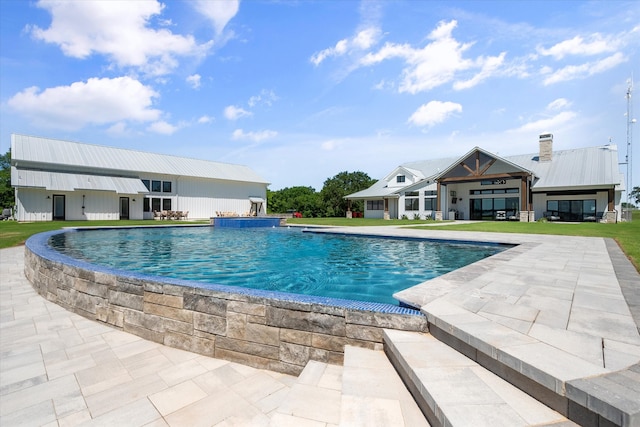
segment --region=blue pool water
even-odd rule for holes
[[[391,294],[492,255],[507,248],[499,245],[459,244],[413,239],[365,237],[304,232],[299,229],[284,228],[153,227],[148,228],[86,230],[58,234],[51,237],[50,245],[59,252],[94,264],[151,275],[191,280],[201,282],[310,295],[373,302],[397,304]]]

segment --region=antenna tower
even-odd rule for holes
[[[633,77],[627,81],[628,87],[626,95],[627,103],[627,111],[626,115],[627,121],[627,152],[625,160],[627,171],[626,187],[627,201],[627,209],[631,209],[629,208],[631,201],[631,193],[633,189],[632,172],[633,172],[632,165],[632,143],[633,141],[632,126],[636,121],[633,117],[632,93],[633,89]]]

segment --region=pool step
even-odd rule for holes
[[[345,426],[389,427],[393,426],[404,427],[428,427],[429,424],[400,377],[383,351],[370,350],[351,346],[345,346],[344,368],[342,378],[342,396],[341,421],[340,425]]]
[[[534,426],[557,425],[568,426],[577,425],[486,369],[429,334],[391,330],[384,330],[384,345],[385,351],[432,426]]]

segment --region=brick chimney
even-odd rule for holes
[[[549,133],[539,134],[539,161],[552,161],[553,139],[553,134]]]

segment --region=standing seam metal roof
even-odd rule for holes
[[[538,153],[500,157],[522,169],[533,172],[537,179],[533,186],[534,190],[548,190],[572,187],[576,188],[585,187],[603,187],[617,186],[618,191],[622,187],[623,181],[619,170],[617,145],[610,145],[553,151],[551,161],[539,161]],[[407,169],[419,170],[426,177],[434,177],[449,168],[461,158],[449,158],[408,162],[398,166]],[[392,194],[400,194],[406,187],[388,189],[384,180],[380,180],[369,188],[347,196],[349,198],[383,197]],[[483,150],[482,152],[501,158],[497,156]]]
[[[91,171],[100,172],[108,171],[128,175],[139,173],[162,174],[267,184],[269,183],[247,166],[224,163],[110,147],[16,134],[12,134],[12,163],[21,166],[21,162],[28,162],[30,167],[36,167],[40,164],[43,169],[66,169],[70,167],[87,172]],[[59,164],[59,168],[54,167]]]

